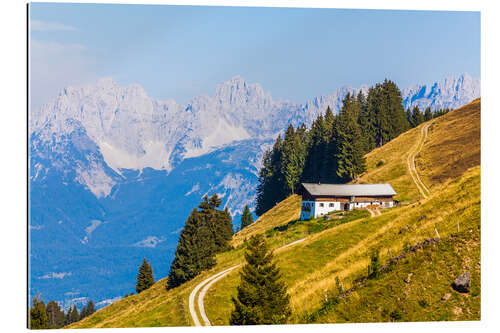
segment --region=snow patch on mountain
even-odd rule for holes
[[[186,193],[185,196],[188,196],[194,193],[200,189],[200,187],[199,183],[196,183],[191,189],[191,190]]]
[[[96,228],[102,224],[102,221],[98,220],[91,220],[91,222],[90,226],[86,227],[85,230],[86,235],[82,241],[80,242],[83,244],[87,244],[91,236],[91,235]]]
[[[98,198],[105,197],[109,195],[113,187],[116,183],[105,171],[102,165],[92,162],[89,167],[83,168],[82,166],[78,166],[76,170],[77,175],[75,180],[85,186]]]
[[[223,118],[218,118],[214,127],[215,128],[210,129],[210,133],[200,141],[202,142],[195,147],[188,147],[183,157],[188,158],[200,156],[208,153],[213,150],[213,149],[235,141],[245,140],[251,137],[242,125],[237,126],[231,125]]]

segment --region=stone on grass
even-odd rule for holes
[[[456,278],[452,284],[452,288],[457,291],[461,293],[468,293],[470,290],[470,280],[471,280],[469,272],[466,272],[462,274],[457,278]]]

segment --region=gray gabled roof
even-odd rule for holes
[[[396,193],[390,184],[327,184],[305,183],[301,183],[304,187],[311,195],[318,196],[391,196],[396,195]]]

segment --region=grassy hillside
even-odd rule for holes
[[[300,197],[291,196],[260,217],[255,223],[233,237],[235,249],[218,255],[216,267],[182,286],[169,291],[165,291],[165,280],[161,280],[149,290],[116,302],[71,327],[179,326],[192,324],[187,308],[189,294],[196,284],[210,276],[242,261],[246,238],[253,234],[264,233],[273,249],[300,239],[306,239],[293,246],[276,251],[275,255],[290,292],[293,312],[292,323],[316,322],[359,322],[401,320],[467,320],[480,319],[480,140],[480,100],[423,125],[429,125],[428,135],[421,152],[416,158],[417,168],[425,185],[430,188],[431,194],[426,200],[422,198],[411,178],[407,168],[408,153],[419,139],[421,127],[413,129],[367,155],[368,172],[356,182],[390,182],[398,193],[398,198],[407,203],[395,208],[383,210],[383,214],[372,218],[365,212],[354,212],[339,220],[325,221],[321,219],[305,222],[299,221]],[[335,277],[339,278],[345,290],[352,287],[366,274],[370,253],[379,248],[382,262],[389,260],[388,248],[394,256],[425,238],[436,237],[435,228],[442,238],[438,244],[413,253],[375,280],[370,280],[337,304],[323,302],[326,289],[331,296],[336,294]],[[239,278],[237,269],[211,287],[205,298],[205,309],[213,325],[227,325],[232,306],[231,298],[235,293]],[[458,294],[449,286],[454,278],[468,268],[472,277],[472,288],[470,294]],[[409,284],[403,281],[409,273],[413,273]],[[440,300],[447,293],[452,295],[445,303]],[[457,222],[461,229],[457,235]]]

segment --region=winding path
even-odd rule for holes
[[[206,314],[204,306],[204,298],[207,292],[212,285],[235,269],[241,266],[243,264],[239,264],[234,266],[213,275],[204,280],[197,285],[195,287],[190,294],[189,299],[189,310],[195,326],[203,326],[201,323],[195,308],[195,301],[196,295],[201,288],[203,288],[199,294],[197,301],[200,314],[201,317],[205,326],[212,326]],[[283,246],[277,249],[276,251],[292,246],[301,242],[306,239],[304,238]]]
[[[422,195],[425,200],[430,194],[430,191],[422,181],[416,169],[415,160],[416,155],[420,152],[425,142],[427,136],[428,130],[430,124],[424,124],[421,129],[420,137],[417,143],[408,155],[407,162],[408,169],[410,173],[412,179],[416,185],[419,191]]]

